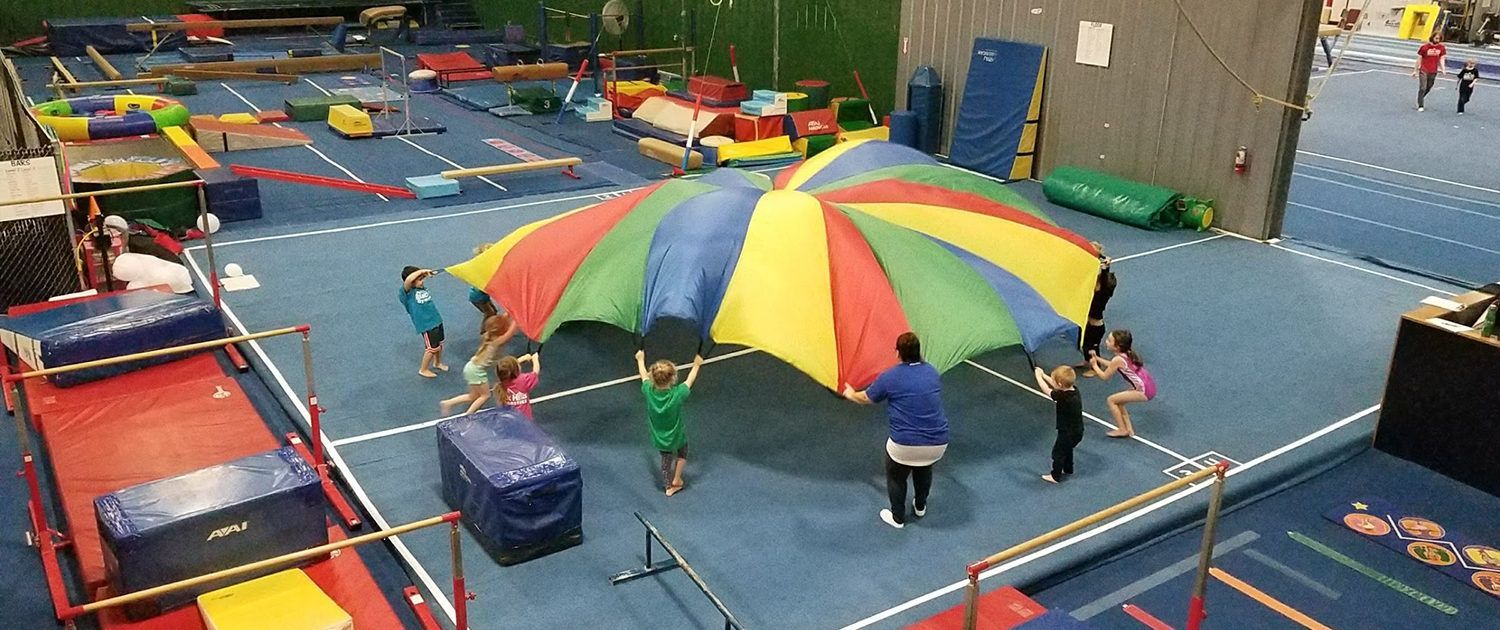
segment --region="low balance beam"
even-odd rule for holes
[[[200,80],[237,80],[270,81],[286,84],[293,84],[301,79],[300,75],[274,73],[250,72],[188,68],[174,70],[173,74],[185,78]]]
[[[158,77],[154,78],[126,79],[117,80],[65,83],[49,83],[48,88],[55,90],[65,89],[72,90],[78,90],[90,88],[102,88],[147,85],[164,85],[167,81],[167,77]]]
[[[496,175],[553,168],[564,168],[564,174],[576,179],[577,175],[573,171],[573,167],[582,164],[582,159],[574,157],[563,158],[473,168],[442,171],[438,174],[445,179],[455,179],[491,175]]]
[[[121,80],[123,76],[94,46],[88,45],[85,49],[86,53],[92,60],[95,65],[108,80],[115,81]]]

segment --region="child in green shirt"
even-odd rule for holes
[[[695,356],[689,373],[684,382],[677,384],[677,369],[670,361],[658,360],[647,369],[644,350],[638,350],[635,354],[638,372],[642,380],[642,390],[646,403],[648,420],[653,442],[661,457],[661,467],[666,496],[672,496],[683,488],[683,475],[686,459],[686,439],[682,409],[703,362],[702,356]]]

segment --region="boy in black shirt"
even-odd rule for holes
[[[1080,394],[1075,387],[1076,373],[1072,367],[1064,365],[1054,369],[1049,377],[1040,367],[1034,369],[1034,374],[1040,390],[1056,402],[1056,427],[1058,434],[1052,449],[1052,468],[1050,473],[1042,476],[1042,480],[1052,483],[1060,483],[1073,473],[1073,450],[1082,440],[1084,427]]]
[[[1458,74],[1458,100],[1457,113],[1462,116],[1466,104],[1470,99],[1475,86],[1479,77],[1476,60],[1471,58],[1466,60],[1465,66]]]

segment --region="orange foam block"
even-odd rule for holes
[[[203,120],[191,122],[198,144],[210,153],[254,149],[310,145],[313,141],[303,133],[295,129],[264,125],[243,125]]]
[[[202,169],[217,168],[221,165],[210,156],[203,149],[183,127],[174,126],[163,129],[163,133],[176,147],[186,160],[196,168]]]
[[[257,112],[253,115],[261,123],[268,123],[285,122],[290,120],[290,116],[283,111],[284,110],[265,110]]]

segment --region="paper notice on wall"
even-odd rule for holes
[[[61,190],[54,159],[49,156],[23,156],[0,153],[0,201],[17,201],[59,195]],[[0,206],[0,222],[36,217],[62,214],[66,209],[62,201],[48,201],[27,204]]]
[[[1079,64],[1105,67],[1109,67],[1113,30],[1113,24],[1099,22],[1081,21],[1079,25],[1078,43],[1075,62]]]

